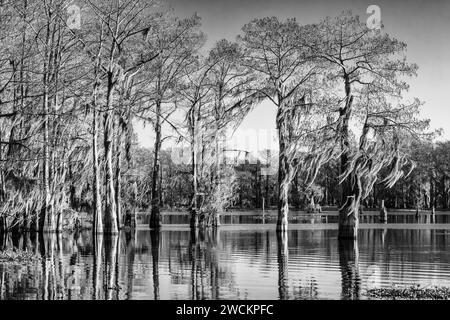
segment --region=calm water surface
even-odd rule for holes
[[[416,223],[428,224],[441,223],[450,224],[450,214],[447,212],[438,212],[434,215],[422,210],[418,218],[413,211],[396,211],[388,213],[388,224]],[[253,224],[276,223],[277,219],[277,215],[276,211],[272,210],[263,216],[262,211],[242,211],[224,214],[220,217],[222,224]],[[304,212],[294,211],[290,213],[289,220],[291,224],[332,223],[338,223],[338,218],[337,212],[324,212],[320,214],[308,214]],[[171,225],[176,224],[189,224],[190,218],[189,214],[177,212],[165,213],[162,219],[162,223]],[[379,223],[379,211],[368,211],[360,216],[361,223]],[[145,213],[138,213],[137,218],[139,224],[145,225],[149,225],[149,214]]]
[[[401,286],[416,284],[450,286],[450,230],[445,225],[417,224],[362,225],[358,242],[337,240],[337,226],[333,224],[297,224],[286,235],[277,235],[272,225],[224,225],[217,231],[191,233],[188,229],[169,226],[158,232],[139,230],[133,235],[124,233],[115,237],[100,237],[94,240],[90,233],[50,235],[39,238],[27,236],[9,237],[3,247],[26,249],[43,258],[29,265],[0,264],[0,299],[366,299],[365,292],[370,288]]]

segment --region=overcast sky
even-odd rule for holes
[[[208,36],[207,46],[211,46],[217,41],[223,38],[234,40],[244,24],[257,17],[276,16],[282,18],[295,17],[300,24],[314,23],[326,16],[336,16],[344,10],[350,9],[356,14],[360,15],[362,21],[371,14],[366,13],[367,7],[372,4],[380,6],[381,18],[387,33],[408,44],[407,54],[408,60],[419,65],[418,77],[411,80],[410,94],[426,102],[421,115],[430,119],[432,128],[444,128],[444,136],[440,139],[450,139],[450,0],[432,0],[428,1],[412,0],[381,1],[345,0],[330,1],[320,0],[165,0],[173,6],[175,13],[181,17],[190,16],[196,12],[202,17],[203,30]],[[269,132],[275,129],[275,108],[268,103],[264,103],[255,109],[245,120],[242,126],[242,130],[255,129],[265,129]],[[141,144],[147,147],[151,147],[154,141],[150,126],[145,129],[138,126],[138,134]]]

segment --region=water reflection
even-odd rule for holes
[[[92,268],[93,272],[93,278],[92,299],[97,300],[101,299],[101,294],[103,287],[101,283],[101,273],[102,261],[103,241],[104,243],[103,235],[96,235],[93,240],[93,251],[92,256],[93,260],[93,264]]]
[[[108,236],[104,236],[104,266],[103,270],[104,274],[104,283],[106,294],[106,300],[115,300],[119,299],[119,292],[121,288],[119,285],[119,256],[118,258],[119,250],[119,236],[115,235],[115,236],[110,235]]]
[[[159,251],[160,235],[160,231],[158,231],[152,230],[151,232],[150,230],[151,246],[152,263],[153,285],[153,296],[154,300],[159,300]]]
[[[341,271],[341,276],[342,288],[341,299],[360,299],[361,283],[359,269],[359,259],[358,242],[355,240],[339,240],[338,249],[339,247],[339,263]]]
[[[219,299],[219,280],[222,275],[219,268],[218,248],[218,244],[220,240],[219,235],[220,231],[214,230],[201,230],[190,231],[189,248],[189,260],[191,264],[191,293],[190,298],[194,300],[211,299]]]
[[[187,229],[164,230],[159,232],[141,230],[134,233],[123,233],[119,236],[93,236],[89,233],[49,235],[40,236],[36,234],[8,235],[2,239],[1,248],[24,249],[42,258],[26,265],[6,263],[0,263],[0,299],[40,299],[44,300],[63,299],[232,299],[365,299],[365,289],[376,287],[386,287],[419,283],[423,285],[450,285],[450,231],[429,229],[390,229],[388,225],[382,229],[361,229],[358,242],[337,240],[337,229],[292,230],[278,234],[273,230],[242,230],[230,228],[191,232]]]
[[[387,217],[387,223],[391,224],[412,223],[430,224],[441,223],[450,223],[450,214],[447,212],[437,212],[433,214],[429,211],[421,211],[418,216],[412,211],[389,211]],[[220,218],[220,225],[226,225],[253,224],[276,224],[277,216],[275,212],[265,214],[261,211],[241,211],[237,212],[224,214]],[[318,214],[308,214],[304,212],[292,212],[289,218],[290,224],[303,224],[338,223],[338,213],[330,211]],[[177,213],[165,213],[162,217],[162,223],[165,225],[189,225],[190,220],[190,216],[186,213],[181,212]],[[379,211],[365,211],[360,218],[361,223],[375,224],[380,223],[380,215]],[[137,223],[140,225],[148,225],[149,218],[149,214],[139,214]]]
[[[288,232],[277,232],[277,242],[278,248],[277,252],[278,272],[278,278],[279,300],[286,300],[289,298],[288,291],[289,293],[288,276],[288,259],[289,255],[288,246]]]

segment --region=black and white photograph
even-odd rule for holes
[[[165,311],[168,317],[209,318],[220,313],[223,319],[233,315],[281,317],[275,303],[287,300],[292,302],[334,300],[418,301],[450,300],[450,0],[337,0],[0,0],[0,309],[5,300],[90,300],[148,300],[161,300],[176,303]],[[194,301],[221,301],[220,308],[196,305]]]

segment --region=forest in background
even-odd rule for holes
[[[191,227],[218,225],[220,213],[231,207],[261,208],[263,197],[269,206],[278,206],[277,230],[287,230],[289,208],[303,208],[313,202],[339,207],[339,238],[355,238],[358,227],[358,216],[361,204],[374,207],[382,199],[390,208],[432,207],[449,208],[449,143],[431,143],[436,134],[426,131],[430,122],[419,117],[422,101],[402,98],[409,87],[407,79],[416,75],[418,66],[405,61],[406,44],[377,29],[370,29],[350,12],[309,25],[302,25],[294,19],[281,20],[275,17],[254,19],[245,25],[235,41],[221,40],[207,51],[200,17],[178,18],[163,2],[146,0],[15,1],[1,0],[0,8],[0,228],[52,232],[62,230],[63,213],[70,208],[93,216],[93,230],[97,233],[117,233],[128,221],[127,214],[138,209],[151,211],[150,228],[157,229],[161,226],[161,210],[175,207],[187,210],[191,213]],[[227,128],[236,128],[248,112],[264,100],[271,100],[277,108],[278,154],[268,154],[254,164],[235,163],[224,148]],[[153,127],[155,135],[153,150],[138,147],[133,126],[138,120]],[[189,147],[190,164],[176,164],[163,144],[170,140]],[[274,175],[260,174],[274,160],[278,163]],[[169,127],[174,133],[166,136],[163,127]],[[352,122],[360,126],[359,132],[352,129]]]
[[[450,158],[450,142],[424,143],[417,143],[411,142],[408,152],[411,159],[416,163],[416,167],[408,177],[400,179],[391,189],[380,183],[375,184],[370,194],[362,203],[364,209],[380,209],[380,200],[384,200],[388,209],[417,209],[428,210],[435,209],[446,210],[450,209],[450,168],[448,159]],[[278,192],[276,171],[278,154],[272,150],[262,150],[260,157],[244,160],[240,157],[229,157],[228,162],[234,169],[229,171],[230,195],[224,206],[224,210],[243,210],[264,209],[276,209]],[[297,176],[293,179],[289,197],[289,203],[292,210],[313,211],[315,205],[336,208],[339,204],[339,170],[338,165],[336,161],[327,164],[320,170],[314,184],[310,186],[304,186]],[[166,211],[186,211],[190,204],[192,191],[189,172],[189,165],[177,163],[172,160],[173,149],[161,150],[162,163],[159,177],[161,186],[159,195],[162,208]],[[139,151],[130,173],[129,181],[136,184],[141,191],[141,195],[136,205],[140,210],[145,211],[150,210],[150,167],[147,160],[152,158],[152,150],[138,147]],[[89,207],[89,202],[80,196],[77,200]],[[275,173],[271,174],[270,168],[275,169]]]

